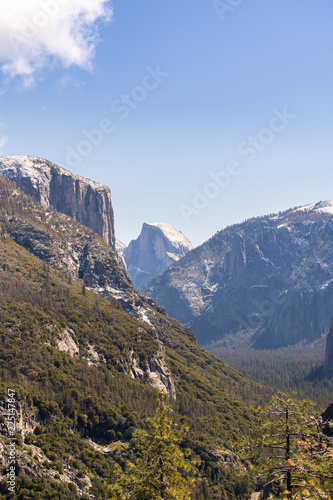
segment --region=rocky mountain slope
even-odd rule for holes
[[[144,222],[140,235],[136,240],[132,240],[127,247],[122,252],[125,259],[130,276],[134,285],[138,290],[142,290],[149,282],[154,277],[162,273],[171,265],[193,248],[191,242],[178,230],[169,224],[163,223],[148,224]]]
[[[0,450],[5,448],[7,432],[5,418],[8,387],[15,392],[17,425],[17,487],[23,498],[103,498],[107,483],[114,480],[114,463],[124,464],[126,457],[136,452],[131,440],[134,429],[142,427],[156,405],[156,388],[167,393],[174,408],[176,422],[189,422],[190,432],[184,444],[203,460],[199,474],[207,480],[205,492],[211,491],[207,499],[218,495],[233,499],[246,497],[248,485],[236,475],[242,467],[231,449],[242,433],[248,432],[253,418],[248,406],[262,397],[263,390],[198,346],[192,333],[170,317],[151,299],[135,290],[111,248],[92,231],[67,216],[41,206],[18,190],[9,180],[0,177],[0,399]],[[6,455],[0,455],[0,494],[6,495],[5,465]]]
[[[74,218],[79,222],[92,229],[103,238],[106,243],[114,249],[115,243],[114,216],[111,200],[111,193],[109,188],[95,182],[76,175],[46,160],[27,156],[0,157],[0,174],[9,178],[24,192],[46,207],[52,207],[58,211]]]
[[[200,343],[204,344],[233,332],[243,331],[252,332],[252,346],[271,348],[293,344],[305,339],[311,340],[328,331],[332,320],[333,300],[333,203],[328,200],[273,215],[251,219],[241,224],[234,225],[219,232],[204,244],[190,252],[178,262],[174,264],[161,276],[154,278],[145,291],[167,309],[168,313],[193,329]]]
[[[2,229],[17,243],[55,269],[70,276],[74,281],[83,280],[86,286],[94,291],[115,299],[128,314],[147,322],[153,321],[156,310],[163,312],[163,308],[158,307],[154,300],[135,290],[118,254],[94,232],[68,216],[41,205],[17,189],[13,183],[0,176],[0,187],[1,191],[0,206],[0,221]]]

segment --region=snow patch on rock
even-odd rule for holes
[[[299,211],[305,211],[303,212],[312,211],[316,211],[322,213],[332,214],[333,216],[333,202],[328,200],[321,200],[321,201],[300,207],[295,210],[296,212]]]
[[[182,232],[171,225],[166,223],[159,222],[157,223],[147,223],[148,227],[149,226],[157,227],[176,248],[181,246],[185,247],[189,250],[193,249],[193,245],[190,241]]]

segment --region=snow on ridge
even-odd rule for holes
[[[116,238],[115,247],[116,245],[116,250],[120,253],[122,254],[127,247],[128,246]]]
[[[1,157],[0,160],[0,172],[7,172],[7,176],[11,179],[15,178],[16,174],[18,171],[22,177],[29,177],[34,187],[37,188],[42,174],[41,169],[37,169],[34,164],[30,157],[25,156],[13,155],[15,156]]]
[[[36,188],[41,180],[46,177],[49,178],[51,167],[54,167],[60,174],[70,176],[82,182],[90,184],[93,188],[104,188],[105,186],[92,180],[83,177],[73,173],[60,166],[53,163],[47,160],[27,155],[13,155],[9,156],[0,157],[0,172],[12,172],[12,177],[18,172],[23,177],[29,177],[34,187]],[[9,174],[8,178],[12,178]]]
[[[173,252],[169,252],[167,251],[166,253],[169,258],[174,261],[178,261],[181,257],[181,255],[179,255]]]
[[[331,283],[333,282],[333,279],[329,279],[329,280],[322,284],[320,287],[321,290],[325,290],[330,284]]]
[[[177,245],[181,245],[189,249],[189,250],[193,249],[193,246],[189,239],[179,230],[173,226],[167,223],[158,222],[156,223],[145,223],[149,226],[157,227],[165,236],[170,242]]]
[[[321,200],[321,201],[303,206],[296,209],[295,208],[295,212],[301,211],[305,212],[309,212],[310,211],[322,213],[331,214],[333,215],[333,202],[329,200]]]

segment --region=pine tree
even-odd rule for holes
[[[197,462],[189,458],[191,451],[187,449],[184,453],[180,448],[180,443],[187,430],[186,425],[177,433],[170,417],[171,409],[166,403],[164,393],[159,393],[158,407],[155,416],[149,420],[150,426],[150,431],[138,430],[134,433],[133,440],[140,457],[135,464],[127,461],[127,469],[123,472],[118,468],[120,476],[111,490],[111,498],[115,500],[133,499],[138,500],[190,500],[196,481],[195,476],[197,472],[196,468]]]
[[[330,500],[333,496],[333,450],[331,446],[330,438],[323,432],[326,424],[321,417],[311,416],[306,418],[309,430],[309,434],[303,436],[301,441],[298,442],[298,460],[303,472],[303,478],[305,482],[305,487],[299,492],[292,496],[294,500],[315,498],[319,500]]]
[[[333,487],[332,458],[332,451],[328,437],[324,435],[323,430],[324,424],[321,418],[312,416],[315,412],[314,405],[311,401],[300,401],[286,394],[279,392],[265,409],[259,409],[259,419],[258,434],[256,438],[251,437],[252,442],[249,449],[258,451],[256,455],[252,454],[257,463],[252,472],[261,480],[265,481],[265,486],[284,484],[285,488],[282,498],[288,500],[311,499],[332,499]]]

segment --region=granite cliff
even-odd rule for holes
[[[255,218],[222,230],[202,245],[193,250],[172,266],[161,276],[155,278],[145,290],[149,294],[173,316],[194,330],[200,343],[204,345],[228,334],[243,331],[250,333],[253,347],[270,348],[295,344],[303,340],[311,340],[328,331],[332,320],[333,300],[333,202],[323,201],[274,215]]]
[[[128,270],[134,285],[138,290],[142,290],[149,282],[154,277],[162,273],[171,265],[193,248],[191,242],[178,230],[169,224],[163,223],[144,223],[140,235],[136,240],[132,240],[127,248],[123,249],[123,255],[125,259]]]
[[[9,156],[0,158],[0,174],[15,182],[20,189],[45,207],[52,207],[58,211],[74,218],[79,222],[92,229],[103,238],[106,243],[113,248],[115,247],[114,217],[110,189],[107,187],[74,174],[46,160],[29,156]]]
[[[96,233],[66,215],[44,207],[22,192],[8,179],[0,175],[0,301],[1,305],[0,400],[6,401],[9,386],[15,392],[18,443],[16,459],[17,489],[23,498],[37,498],[40,491],[48,491],[50,498],[101,498],[110,486],[110,479],[116,463],[124,463],[136,453],[131,441],[135,429],[144,427],[148,415],[152,415],[156,406],[157,388],[177,399],[175,407],[175,421],[191,424],[186,441],[202,461],[201,475],[211,483],[217,493],[226,498],[239,488],[238,471],[242,469],[236,456],[228,466],[220,458],[233,456],[232,443],[251,428],[253,416],[249,406],[258,400],[261,389],[197,345],[194,334],[166,314],[152,299],[135,290],[116,254]],[[8,408],[0,403],[0,465],[4,465],[1,455],[8,440],[8,430],[4,416]],[[0,497],[6,497],[6,471],[0,467]],[[216,481],[211,479],[211,470],[216,470]],[[242,492],[244,498],[248,486],[244,485]]]
[[[324,371],[324,375],[328,378],[333,378],[333,325],[332,323],[327,339],[325,356]]]
[[[66,215],[44,207],[16,188],[14,183],[0,176],[0,233],[8,236],[30,253],[54,269],[70,277],[75,281],[83,280],[86,286],[95,292],[100,293],[117,301],[128,314],[150,324],[150,316],[153,320],[156,311],[165,311],[156,304],[154,300],[136,291],[118,253],[93,231]]]

